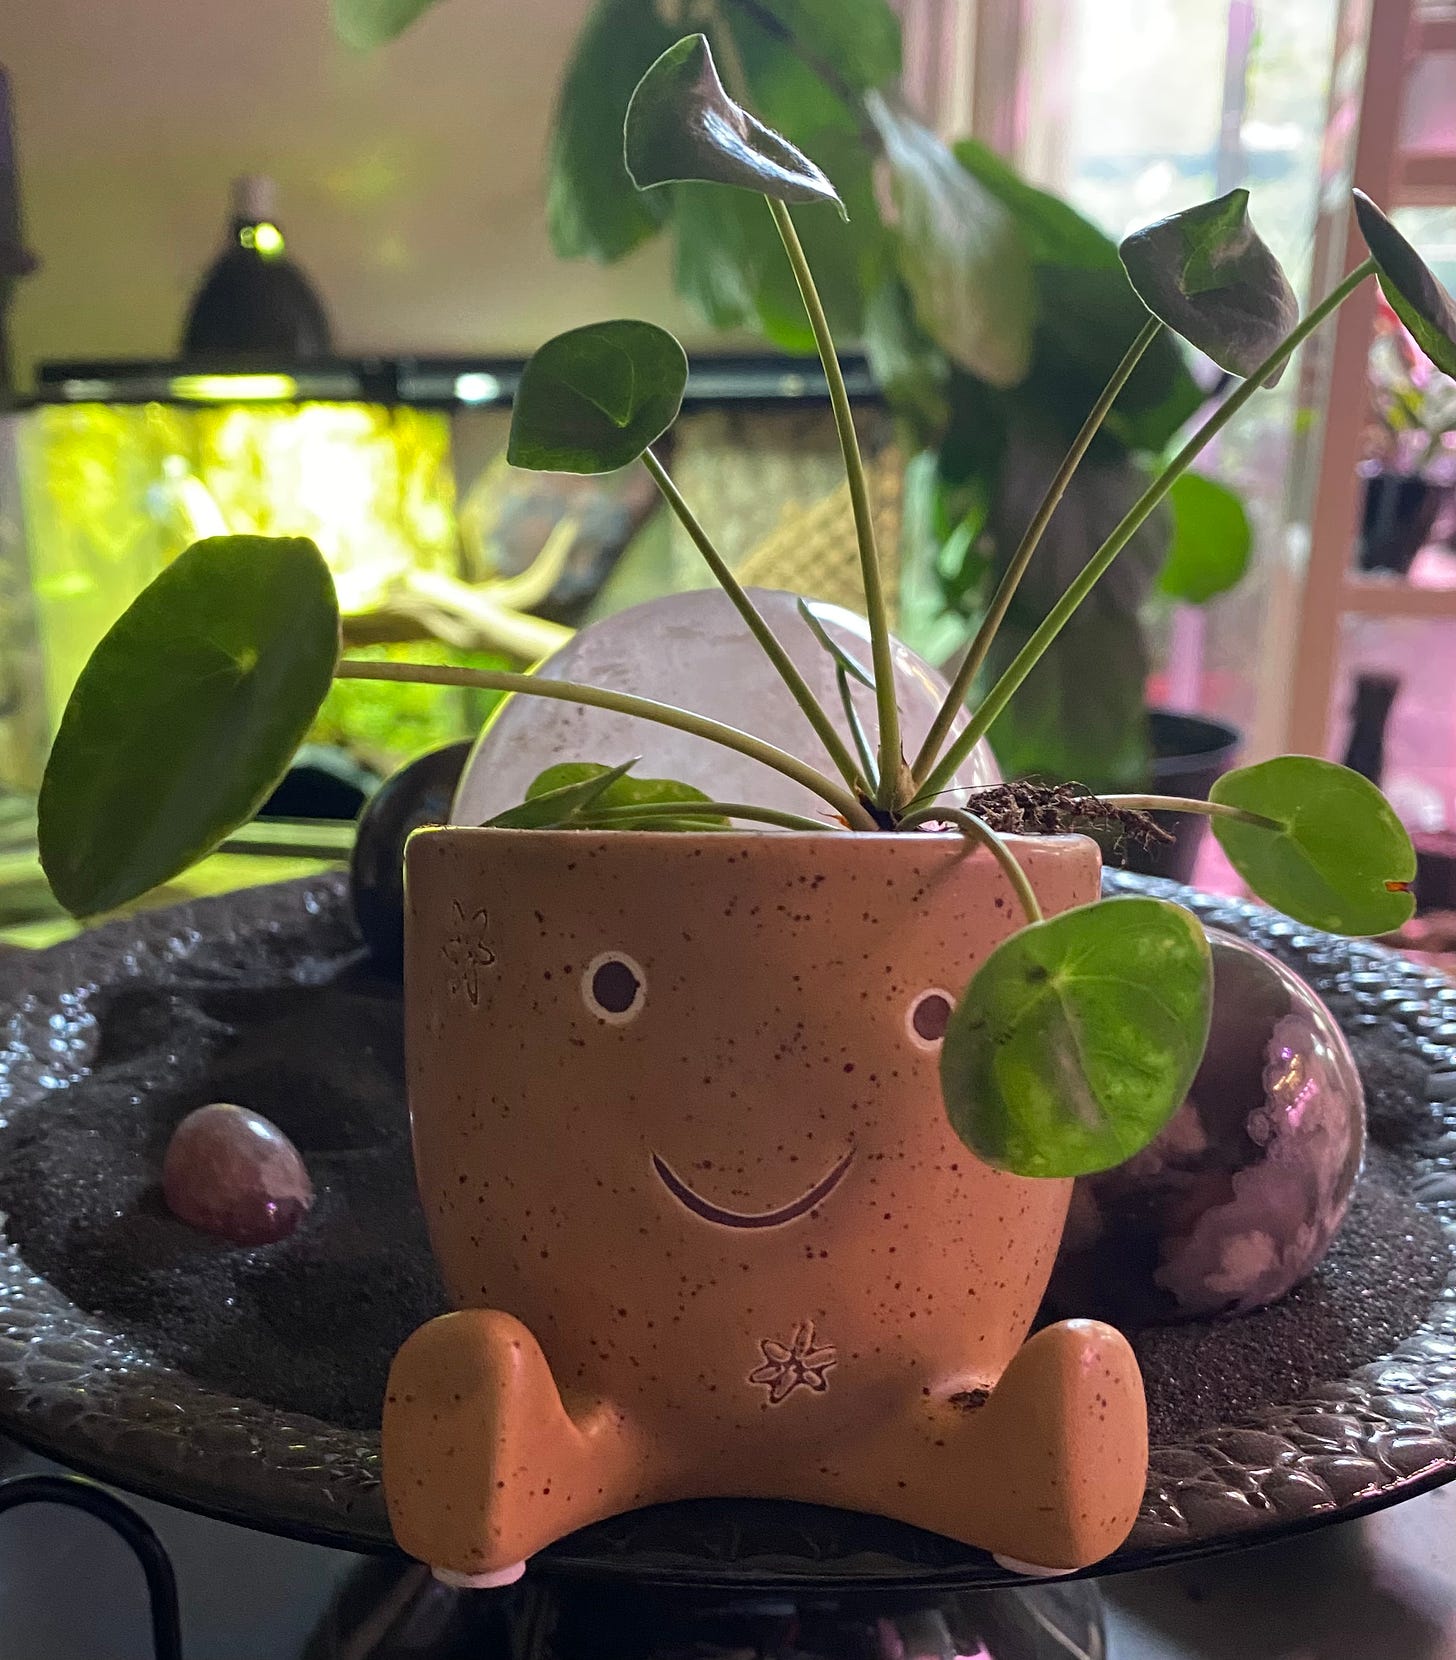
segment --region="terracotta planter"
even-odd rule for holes
[[[544,1544],[594,1519],[650,1502],[709,1495],[794,1498],[883,1513],[1025,1561],[1062,1568],[1084,1565],[1118,1545],[1136,1514],[1146,1469],[1142,1384],[1128,1344],[1107,1326],[1068,1321],[1024,1342],[1060,1237],[1072,1184],[1007,1176],[978,1162],[950,1132],[938,1089],[939,1030],[951,999],[1021,914],[991,859],[948,836],[595,834],[446,828],[416,834],[408,846],[407,1007],[411,1102],[418,1176],[438,1259],[458,1309],[417,1332],[394,1363],[384,1427],[385,1484],[400,1545],[440,1569],[504,1580]],[[1094,843],[1072,837],[1014,843],[1049,913],[1095,898],[1100,864]]]

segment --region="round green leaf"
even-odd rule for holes
[[[1126,238],[1118,248],[1127,274],[1142,301],[1153,314],[1222,367],[1245,378],[1255,372],[1298,322],[1299,304],[1278,261],[1255,231],[1247,213],[1249,192],[1242,188],[1154,223]]]
[[[1221,817],[1212,820],[1215,835],[1231,863],[1260,899],[1307,925],[1348,936],[1374,935],[1396,929],[1414,913],[1414,900],[1408,889],[1416,874],[1416,858],[1408,833],[1378,789],[1363,776],[1333,762],[1307,756],[1284,756],[1224,774],[1212,787],[1209,799],[1278,821],[1274,830]]]
[[[1356,218],[1360,232],[1378,268],[1380,285],[1392,307],[1430,361],[1445,374],[1456,376],[1456,304],[1410,243],[1367,195],[1357,189],[1353,193]]]
[[[676,420],[687,378],[687,359],[673,335],[645,321],[619,320],[585,326],[556,336],[540,348],[525,365],[513,404],[507,459],[512,466],[530,470],[584,474],[613,472],[635,460]]]
[[[255,813],[288,765],[329,689],[339,646],[338,607],[332,578],[316,546],[307,539],[228,536],[196,542],[147,586],[99,643],[70,694],[39,795],[38,847],[42,865],[60,904],[79,917],[123,905],[185,869]]]
[[[623,141],[626,169],[639,189],[692,181],[728,184],[790,203],[832,202],[848,217],[837,191],[823,171],[802,152],[733,101],[722,87],[706,37],[699,33],[679,40],[655,61],[638,84],[627,107]]]
[[[1078,1176],[1119,1164],[1151,1141],[1185,1097],[1202,1058],[1211,1013],[1212,965],[1207,936],[1188,910],[1149,897],[1098,901],[1025,928],[998,947],[978,971],[949,1021],[941,1058],[942,1091],[952,1128],[977,1157],[998,1168],[1032,1178]]]
[[[1236,585],[1246,572],[1252,548],[1252,529],[1241,498],[1224,484],[1192,472],[1184,472],[1174,482],[1167,495],[1173,511],[1173,537],[1158,579],[1158,588],[1165,596],[1199,605]]]

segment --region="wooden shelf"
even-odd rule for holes
[[[1397,205],[1449,207],[1456,198],[1456,154],[1438,153],[1407,153],[1400,158],[1397,175]]]
[[[1339,608],[1342,612],[1368,615],[1405,617],[1456,618],[1456,588],[1443,589],[1414,586],[1400,579],[1352,576],[1346,578],[1341,587]]]
[[[1413,32],[1415,52],[1419,55],[1441,52],[1456,52],[1456,6],[1441,6],[1424,10],[1418,15]]]

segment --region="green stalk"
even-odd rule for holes
[[[855,526],[871,641],[879,730],[878,805],[889,810],[898,805],[903,764],[889,629],[865,474],[846,388],[823,306],[787,207],[773,198],[766,198],[787,254],[808,315],[827,382],[849,490]]]
[[[589,809],[584,828],[610,827],[619,822],[633,823],[643,818],[688,819],[699,817],[720,817],[753,821],[797,831],[843,834],[837,826],[786,811],[744,803],[723,802],[661,801]]]
[[[870,831],[880,828],[872,816],[851,793],[798,758],[739,729],[657,701],[574,683],[507,671],[474,670],[445,665],[343,660],[336,665],[335,678],[461,686],[534,696],[586,705],[652,721],[705,739],[752,758],[794,780],[827,802],[853,828]]]
[[[1028,878],[1003,838],[978,816],[958,808],[937,806],[917,810],[899,821],[897,830],[903,832],[912,830],[927,822],[949,822],[990,851],[1009,880],[1026,915],[1028,922],[1042,921],[1042,911]]]
[[[868,787],[872,792],[877,786],[877,772],[876,763],[853,700],[848,673],[842,664],[836,664],[836,682],[844,714],[851,731],[864,772],[864,778]]]
[[[1083,424],[1046,491],[1001,580],[981,624],[913,764],[912,774],[917,783],[929,772],[982,667],[1032,557],[1077,468],[1131,374],[1164,325],[1151,315],[1122,359]]]
[[[1354,269],[1227,398],[1203,426],[1199,428],[1133,506],[1079,574],[989,692],[966,727],[918,789],[917,800],[942,790],[1116,557],[1207,443],[1216,436],[1331,312],[1335,310],[1364,279],[1376,271],[1375,262],[1369,258]]]
[[[741,616],[820,739],[841,776],[853,790],[859,775],[855,761],[825,709],[821,706],[794,663],[717,550],[657,456],[648,448],[641,457],[661,494],[698,549],[714,577]]]
[[[1279,820],[1228,804],[1209,801],[1205,799],[1192,799],[1149,794],[1100,795],[1096,800],[1114,807],[1145,811],[1166,811],[1229,819],[1266,829],[1281,831],[1287,827]]]

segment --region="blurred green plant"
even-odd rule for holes
[[[929,458],[909,471],[917,593],[901,628],[913,646],[941,660],[957,655],[978,631],[1060,457],[1147,318],[1112,241],[1063,201],[1030,185],[983,145],[968,139],[950,146],[903,107],[894,91],[901,67],[901,23],[885,0],[700,0],[686,14],[708,39],[731,96],[749,102],[763,123],[815,157],[837,188],[837,200],[808,191],[795,218],[834,336],[860,341],[898,419],[907,453]],[[617,140],[638,78],[676,40],[684,18],[653,0],[595,0],[560,83],[548,158],[547,212],[552,245],[560,257],[614,263],[660,234],[672,239],[674,285],[715,329],[755,332],[786,353],[812,353],[815,341],[772,221],[755,197],[680,179],[662,190],[635,189]],[[1118,579],[1055,645],[997,727],[996,748],[1004,770],[1130,790],[1145,784],[1150,754],[1143,688],[1151,658],[1140,615],[1153,594],[1200,604],[1237,583],[1247,565],[1251,532],[1240,501],[1227,487],[1202,477],[1177,490],[1121,561]],[[996,648],[977,668],[990,682],[1044,617],[1054,597],[1141,493],[1166,447],[1205,400],[1172,333],[1163,330],[1132,369],[1042,541],[1048,579],[1021,588]],[[420,0],[333,0],[341,33],[355,44],[377,44],[402,31],[424,7]],[[1238,220],[1243,192],[1208,209]]]

